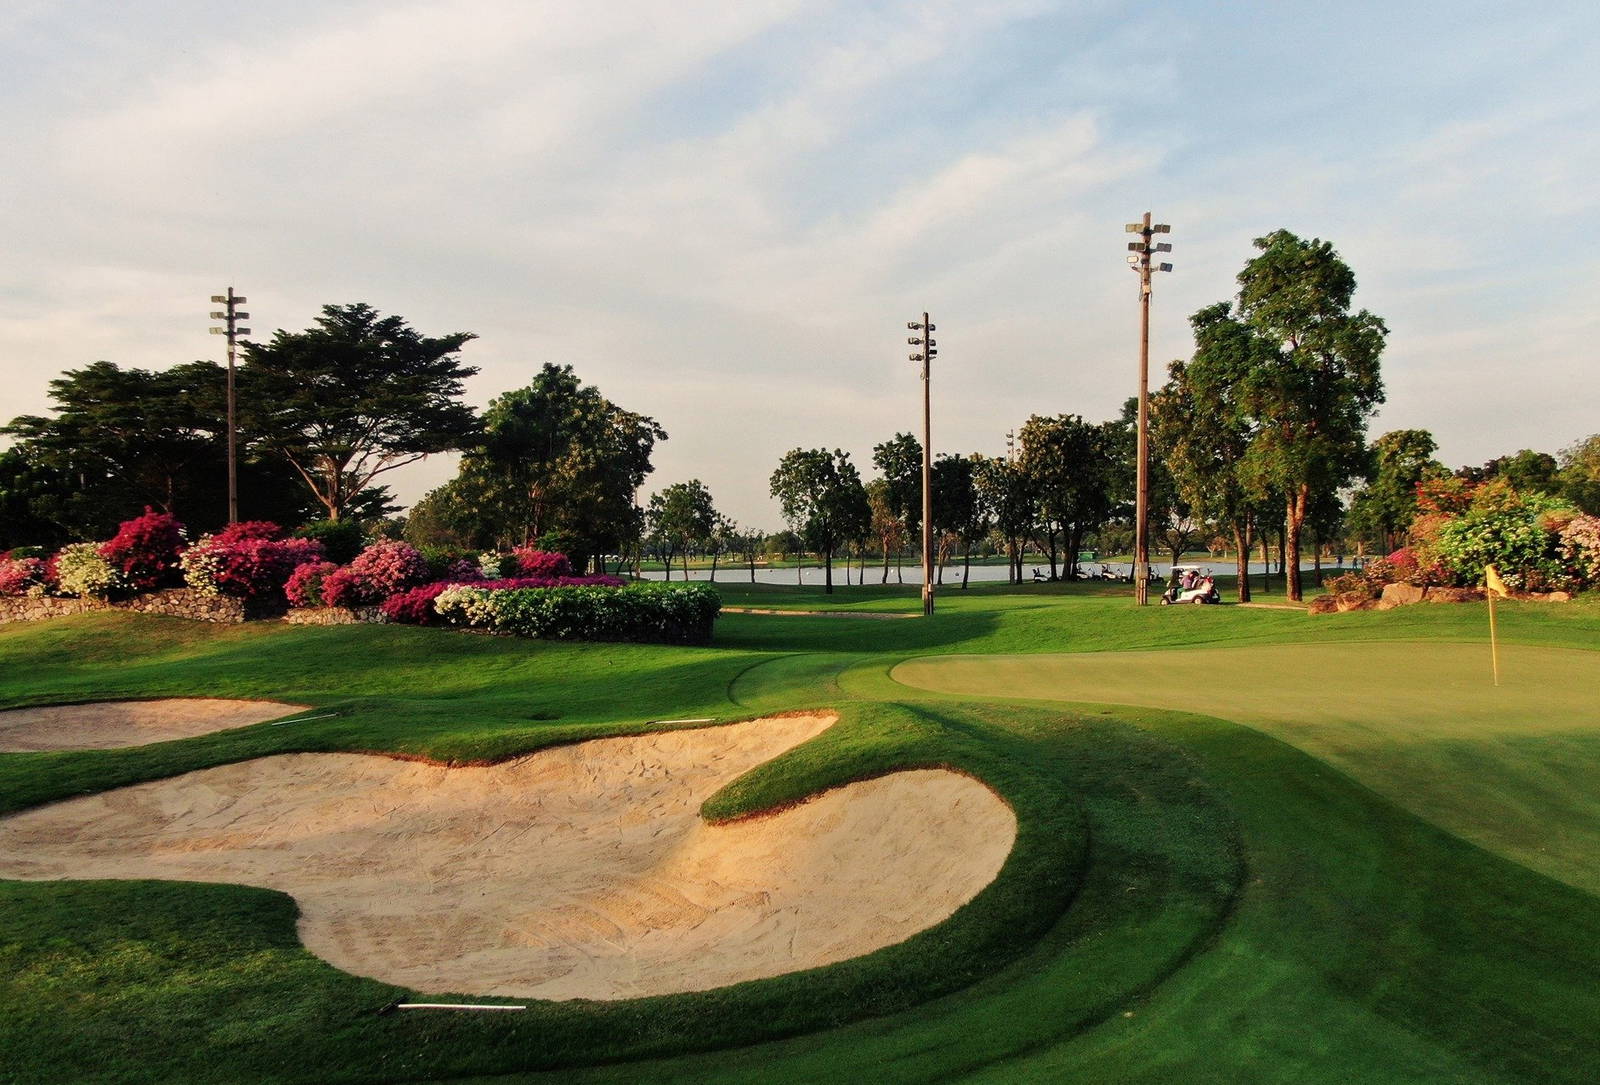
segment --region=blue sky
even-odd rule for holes
[[[0,416],[42,410],[50,377],[100,358],[153,369],[214,354],[206,298],[230,284],[247,296],[256,335],[308,326],[321,304],[366,301],[430,334],[470,329],[474,403],[521,385],[544,361],[566,363],[624,407],[654,415],[670,431],[649,488],[697,476],[743,525],[778,527],[765,479],[792,446],[842,446],[866,464],[872,444],[919,422],[919,385],[905,346],[905,322],[929,308],[940,327],[933,442],[939,451],[1003,451],[1005,432],[1034,412],[1111,417],[1136,382],[1137,306],[1121,228],[1148,208],[1173,227],[1175,272],[1157,283],[1152,353],[1156,363],[1189,353],[1188,313],[1230,295],[1253,238],[1279,227],[1333,241],[1359,277],[1358,303],[1388,320],[1387,401],[1372,429],[1430,428],[1452,466],[1528,447],[1552,452],[1600,429],[1600,262],[1595,253],[1600,135],[1600,16],[1587,4],[809,3],[276,3],[257,5],[10,2],[0,16],[0,115],[8,135],[8,168],[0,179]],[[390,476],[407,501],[453,473],[447,457]]]

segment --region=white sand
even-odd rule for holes
[[[23,752],[120,748],[202,735],[269,720],[302,710],[303,706],[272,702],[211,699],[163,699],[0,710],[0,752]]]
[[[832,963],[896,943],[946,918],[994,879],[1014,843],[1016,823],[1010,808],[982,783],[943,769],[908,771],[834,790],[789,810],[724,826],[709,826],[697,816],[701,802],[726,782],[827,728],[832,717],[794,715],[720,727],[584,742],[489,767],[448,768],[367,755],[289,755],[259,759],[55,804],[0,820],[0,878],[156,878],[239,883],[288,891],[301,906],[300,934],[308,948],[342,969],[424,991],[546,998],[610,999],[704,989]]]

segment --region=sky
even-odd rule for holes
[[[223,354],[206,316],[227,286],[248,297],[254,339],[311,326],[322,305],[366,302],[431,336],[470,330],[468,400],[477,407],[527,382],[543,363],[567,364],[621,407],[653,416],[668,432],[645,491],[697,477],[745,529],[782,525],[767,479],[792,447],[842,447],[869,476],[872,445],[921,425],[921,387],[905,324],[931,312],[940,351],[932,379],[935,450],[1002,454],[1006,435],[1033,413],[1111,418],[1137,387],[1138,299],[1122,226],[1149,211],[1171,227],[1173,273],[1157,278],[1152,311],[1152,372],[1193,351],[1187,316],[1232,295],[1253,239],[1279,228],[1332,242],[1359,280],[1355,303],[1387,321],[1386,400],[1370,429],[1428,428],[1452,467],[1527,448],[1555,452],[1600,429],[1600,14],[1591,3],[1276,3],[613,1],[604,4],[498,0],[135,4],[9,0],[0,11],[0,118],[8,145],[0,187],[0,418],[46,411],[51,378],[99,359],[149,370]],[[454,458],[442,455],[385,476],[404,503],[453,476]]]

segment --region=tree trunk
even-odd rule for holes
[[[1251,601],[1251,591],[1248,573],[1248,564],[1250,551],[1249,526],[1248,521],[1233,524],[1233,534],[1236,556],[1237,602],[1244,603]]]
[[[1287,503],[1284,544],[1282,548],[1286,575],[1286,592],[1290,602],[1303,602],[1300,563],[1300,534],[1305,519],[1309,498],[1309,485],[1301,484]]]
[[[883,566],[881,583],[886,586],[888,578],[890,565],[890,548],[889,544],[886,540],[883,545]]]
[[[832,568],[832,560],[833,552],[831,547],[825,547],[822,551],[825,569],[825,594],[833,594]]]
[[[967,589],[970,575],[971,544],[969,540],[964,542],[964,558],[963,577],[961,586],[963,591]]]
[[[713,552],[713,563],[710,572],[710,582],[715,584],[715,578],[718,562],[720,556],[720,552]]]
[[[751,584],[756,584],[756,572],[754,555],[753,554],[749,556],[749,566],[750,580]]]

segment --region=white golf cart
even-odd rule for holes
[[[1206,568],[1194,565],[1173,565],[1168,581],[1168,586],[1161,598],[1162,605],[1181,604],[1221,604],[1221,597],[1215,586],[1214,579]]]

